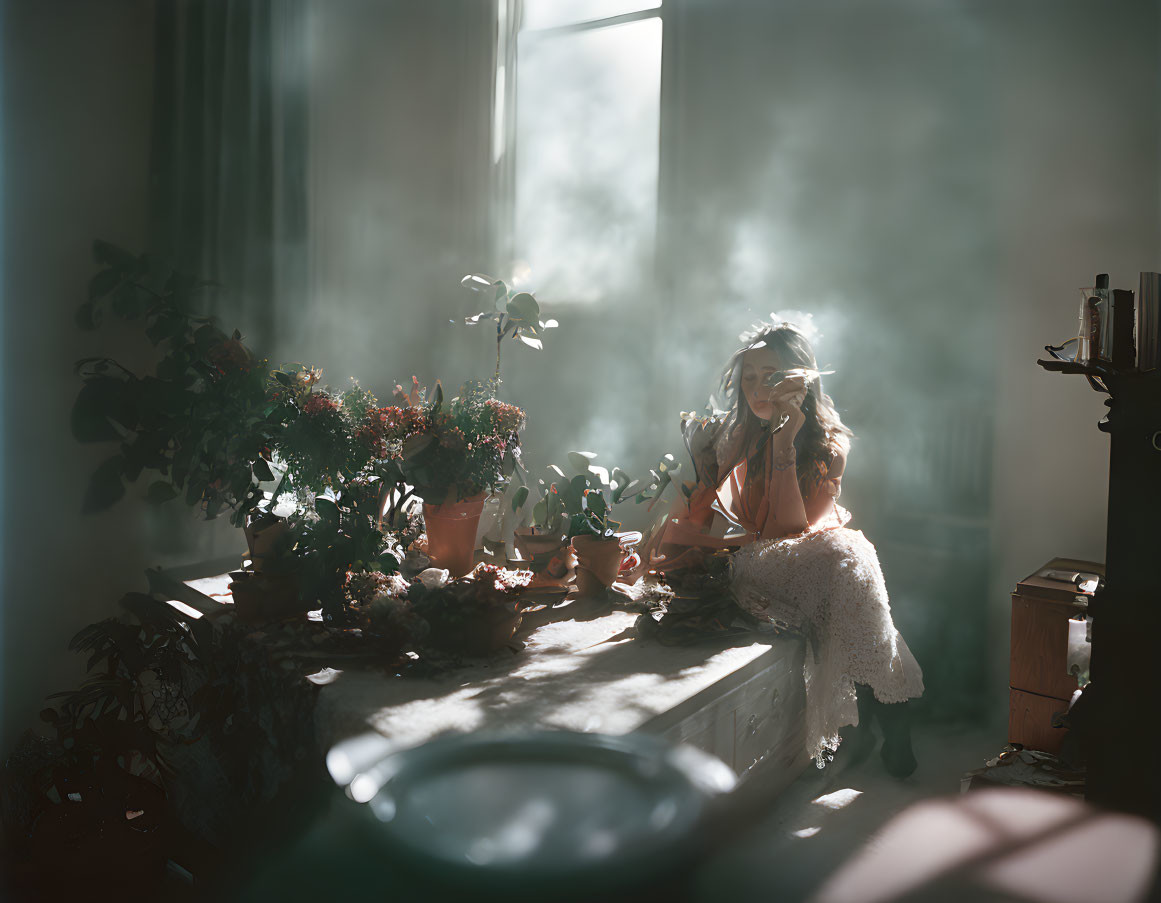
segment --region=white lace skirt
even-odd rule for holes
[[[798,537],[751,543],[735,553],[732,568],[732,587],[740,605],[752,613],[801,629],[808,639],[805,670],[807,751],[821,768],[839,744],[839,729],[859,723],[854,684],[868,684],[880,702],[898,703],[923,694],[922,671],[892,621],[886,588],[875,548],[861,532],[841,527],[812,532]]]

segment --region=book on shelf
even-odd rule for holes
[[[1139,370],[1143,372],[1157,369],[1161,355],[1161,273],[1141,272],[1139,290],[1137,298],[1135,331],[1136,335],[1137,363]]]

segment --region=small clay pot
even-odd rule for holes
[[[620,538],[616,536],[605,538],[588,535],[580,535],[572,537],[572,547],[577,557],[576,578],[576,585],[582,597],[600,595],[612,585],[618,575],[624,554]]]
[[[524,562],[526,567],[536,573],[545,572],[556,558],[564,559],[564,552],[569,542],[563,534],[549,534],[536,532],[534,528],[522,528],[514,531],[514,544]],[[563,567],[561,574],[551,574],[551,576],[563,576]]]
[[[281,619],[300,614],[310,609],[311,604],[299,599],[300,583],[297,574],[274,574],[251,571],[231,572],[232,581],[229,586],[234,602],[235,612],[239,619],[248,623],[259,623]]]
[[[466,575],[474,567],[475,540],[486,494],[481,493],[469,499],[433,505],[424,502],[423,510],[428,542],[427,554],[433,566],[448,570],[453,579]]]
[[[273,561],[283,556],[290,541],[289,527],[284,519],[266,513],[249,520],[244,527],[244,533],[247,541],[252,570],[256,572],[266,570]]]

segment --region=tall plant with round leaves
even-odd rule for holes
[[[496,366],[489,388],[494,398],[501,383],[501,354],[504,340],[510,338],[536,350],[543,349],[542,337],[545,331],[558,326],[556,319],[541,320],[540,304],[530,292],[514,290],[503,281],[483,274],[471,274],[460,280],[462,285],[492,302],[493,308],[465,318],[465,324],[472,325],[495,322],[496,332]]]

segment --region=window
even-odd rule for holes
[[[662,34],[661,0],[523,0],[521,20],[511,28],[513,46],[498,56],[495,161],[501,173],[501,207],[507,206],[508,257],[513,261],[512,277],[555,303],[587,303],[629,292],[652,275],[657,224]],[[513,14],[512,0],[501,0],[501,32],[503,41],[505,13]],[[506,109],[515,109],[509,122]]]

